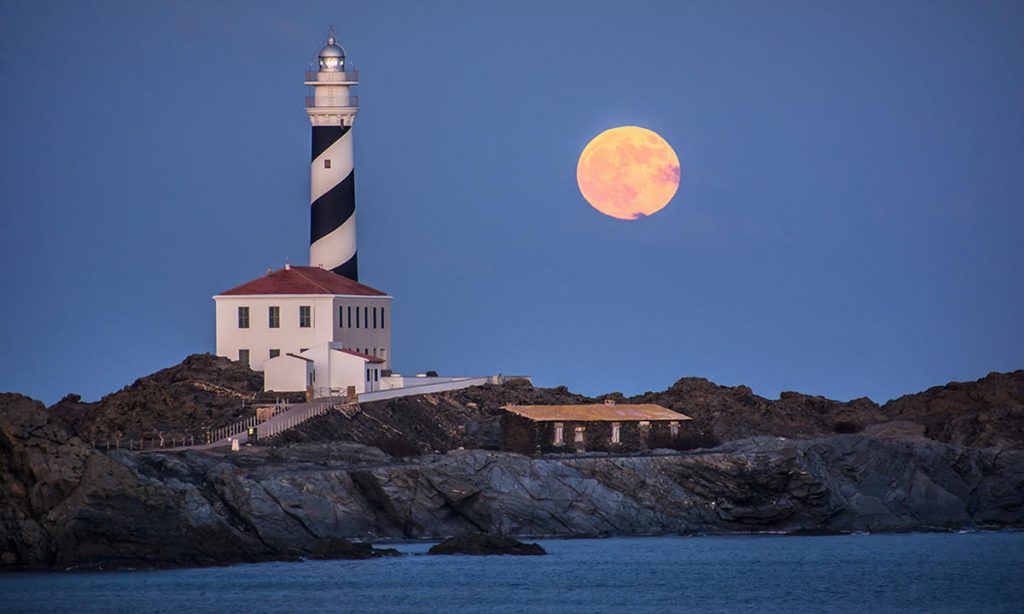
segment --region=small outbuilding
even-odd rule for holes
[[[671,447],[683,434],[691,417],[654,404],[618,404],[608,401],[600,404],[566,405],[510,405],[503,408],[502,425],[503,449],[524,454],[564,452],[604,451],[611,452],[640,452],[661,447]]]
[[[351,386],[359,394],[381,389],[384,359],[348,348],[339,342],[326,342],[297,353],[287,353],[264,361],[264,391],[291,392],[307,390],[315,397],[344,394]]]

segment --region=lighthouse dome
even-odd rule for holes
[[[334,35],[328,37],[326,44],[320,51],[318,55],[320,70],[328,72],[340,71],[344,68],[345,55],[345,51],[338,45]]]

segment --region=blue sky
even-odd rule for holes
[[[1024,367],[1024,36],[1024,4],[1017,2],[236,2],[7,2],[0,26],[0,257],[0,390],[20,391],[51,403],[70,391],[92,400],[214,344],[212,295],[284,264],[307,262],[310,126],[303,110],[303,75],[331,23],[362,76],[355,139],[361,280],[395,295],[393,356],[401,372],[531,373],[539,385],[565,385],[585,393],[660,390],[684,375],[704,376],[723,384],[746,384],[765,396],[796,390],[843,399],[867,395],[879,401],[941,383]],[[664,135],[681,158],[681,187],[669,206],[650,218],[627,223],[603,216],[586,205],[575,184],[576,158],[593,135],[617,125],[641,125]]]

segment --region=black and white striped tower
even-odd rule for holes
[[[352,127],[358,108],[358,100],[351,89],[358,84],[358,71],[347,70],[344,51],[332,34],[319,52],[317,70],[307,72],[305,84],[312,89],[312,95],[307,97],[306,110],[312,126],[310,265],[325,268],[353,280],[358,280],[357,261],[354,170]]]

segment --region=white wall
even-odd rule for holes
[[[426,384],[419,386],[410,386],[401,388],[385,389],[363,393],[359,397],[359,402],[366,402],[396,398],[413,395],[427,394],[460,389],[492,383],[492,376],[484,376],[486,377],[448,378],[453,381]],[[407,382],[412,378],[406,378]]]
[[[357,394],[366,391],[366,382],[365,371],[367,363],[364,359],[341,352],[331,350],[330,368],[331,372],[331,388],[337,388],[344,394],[348,386],[355,386]]]
[[[265,361],[265,391],[303,391],[311,380],[316,396],[328,396],[328,389],[344,395],[349,386],[354,386],[357,394],[378,390],[383,380],[380,365],[369,362],[365,359],[337,350],[344,347],[341,342],[327,342],[315,346],[299,354],[300,358],[286,355]],[[367,383],[366,372],[368,368],[371,372],[371,379]]]
[[[312,384],[314,388],[327,388],[331,387],[331,375],[330,362],[331,358],[330,354],[335,353],[330,350],[331,342],[317,345],[300,354],[303,357],[313,360],[313,380]]]
[[[304,391],[313,367],[311,362],[285,354],[264,362],[264,391],[289,392]]]
[[[392,369],[393,359],[391,348],[391,325],[393,318],[392,299],[388,297],[362,297],[354,298],[337,296],[333,300],[335,334],[334,340],[343,342],[345,347],[385,359],[383,369]],[[374,327],[373,310],[377,310],[376,328]],[[358,327],[356,327],[356,310],[359,310]],[[349,315],[351,310],[352,316],[349,322]],[[380,322],[382,312],[384,321]]]
[[[250,354],[250,367],[261,371],[271,349],[279,349],[281,354],[292,353],[298,354],[303,350],[331,341],[341,342],[346,347],[386,358],[385,368],[391,368],[391,337],[390,333],[392,314],[391,297],[351,297],[328,295],[263,295],[259,296],[215,296],[216,324],[216,354],[237,361],[239,349],[248,349]],[[310,328],[299,328],[299,308],[303,305],[311,306],[312,324]],[[240,306],[249,306],[249,329],[238,328],[238,310]],[[278,306],[280,310],[280,328],[269,328],[269,306]],[[348,307],[360,310],[359,327],[355,327],[355,316],[348,322]],[[373,328],[372,308],[377,308],[377,328]],[[371,314],[369,325],[364,320],[363,313]],[[380,322],[382,310],[384,314],[383,327]],[[330,378],[326,371],[322,377]]]

